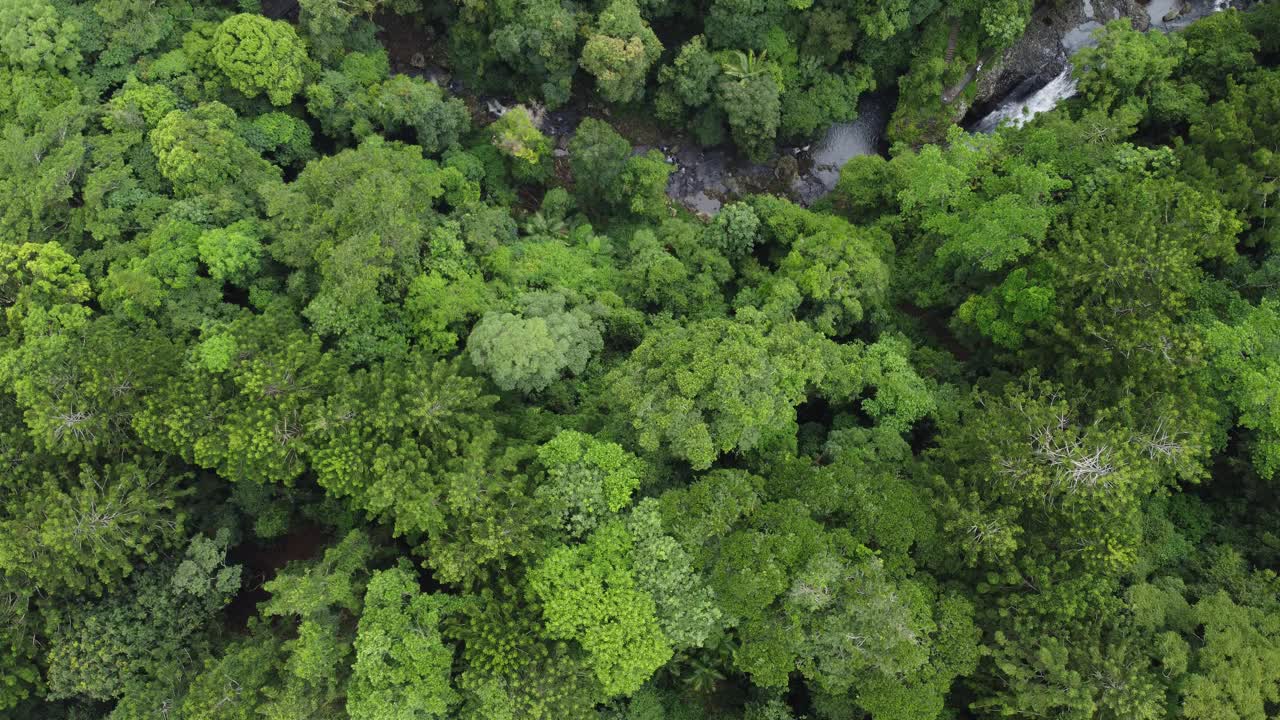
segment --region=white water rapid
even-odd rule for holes
[[[1019,100],[1008,100],[986,116],[975,126],[976,131],[984,133],[992,132],[1006,122],[1014,126],[1020,126],[1039,113],[1047,111],[1056,106],[1058,102],[1073,95],[1076,90],[1076,81],[1071,75],[1071,67],[1068,66],[1049,82],[1031,95]]]
[[[1076,92],[1076,82],[1071,76],[1071,66],[1068,61],[1067,67],[1045,85],[1029,95],[1008,98],[971,127],[978,132],[989,133],[1006,123],[1019,127],[1037,114],[1053,109],[1061,100],[1071,97]],[[1223,10],[1231,5],[1231,0],[1199,0],[1192,2],[1181,0],[1151,0],[1147,8],[1152,30],[1169,31],[1184,27],[1200,17]],[[1088,20],[1067,33],[1062,40],[1063,51],[1069,56],[1081,49],[1095,44],[1091,33],[1102,25],[1093,18],[1094,10],[1091,0],[1083,0],[1084,14]],[[1166,21],[1165,17],[1173,12],[1173,8],[1181,8],[1176,17]]]

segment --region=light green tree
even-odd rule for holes
[[[81,63],[81,55],[77,48],[81,27],[75,20],[61,17],[54,5],[46,0],[2,0],[0,4],[0,54],[9,64],[29,70],[71,71]]]
[[[641,15],[639,9],[633,0],[613,0],[600,14],[596,24],[595,32],[588,37],[582,51],[581,66],[596,77],[598,90],[607,101],[621,103],[630,102],[643,96],[647,72],[663,51],[663,46]]]
[[[420,720],[424,718],[446,717],[460,698],[450,685],[453,648],[442,641],[439,625],[451,602],[446,596],[422,594],[413,573],[403,566],[375,573],[369,581],[354,643],[355,655],[347,706],[353,720]]]
[[[500,388],[528,393],[543,390],[566,372],[575,375],[582,373],[591,357],[602,348],[603,342],[597,322],[585,308],[567,309],[563,295],[543,293],[524,296],[520,315],[505,313],[488,313],[477,323],[467,341],[467,352],[476,366],[489,374]]]
[[[283,21],[269,19],[261,15],[242,13],[230,17],[223,21],[214,36],[211,50],[214,61],[226,76],[232,87],[251,98],[265,93],[274,106],[287,105],[302,88],[308,60],[304,46],[292,26]]]
[[[547,633],[550,637],[576,640],[587,651],[595,674],[607,697],[634,694],[654,672],[672,657],[672,648],[659,623],[654,599],[638,586],[632,571],[630,554],[635,543],[622,522],[614,520],[598,528],[585,545],[554,549],[529,576],[530,586],[542,603]]]

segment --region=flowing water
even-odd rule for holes
[[[1077,83],[1071,76],[1071,66],[1069,62],[1063,70],[1041,87],[1030,93],[1016,92],[971,127],[974,131],[988,133],[1005,124],[1020,126],[1038,114],[1052,109],[1061,101],[1074,95]],[[1151,0],[1146,9],[1153,30],[1170,31],[1179,29],[1202,17],[1225,9],[1231,5],[1231,0]],[[1092,33],[1102,26],[1098,19],[1093,18],[1093,6],[1090,0],[1083,0],[1085,21],[1065,33],[1061,42],[1064,55],[1069,58],[1081,49],[1096,44]]]
[[[1076,90],[1076,81],[1071,75],[1071,69],[1069,65],[1048,83],[1023,99],[1008,100],[979,121],[973,129],[978,132],[991,133],[1003,124],[1020,126],[1039,113],[1052,109],[1062,100],[1072,96]]]
[[[813,163],[808,173],[827,191],[831,190],[838,180],[841,167],[852,157],[880,153],[888,117],[888,104],[883,96],[867,95],[860,100],[857,120],[833,125],[820,140],[816,141],[808,152],[808,159]]]
[[[857,119],[832,125],[821,138],[807,146],[779,148],[779,158],[771,165],[753,164],[725,150],[678,143],[658,147],[675,167],[667,187],[668,195],[693,210],[708,215],[716,212],[724,202],[753,193],[771,193],[785,195],[804,205],[812,203],[833,189],[839,178],[840,169],[851,157],[884,153],[884,133],[894,99],[882,94],[867,94],[860,99]]]

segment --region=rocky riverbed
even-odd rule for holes
[[[1129,18],[1138,30],[1173,30],[1231,4],[1244,4],[1249,0],[1166,0],[1068,0],[1059,4],[1044,4],[1034,12],[1022,39],[998,57],[986,60],[971,70],[979,92],[961,120],[971,131],[990,132],[1003,122],[1019,122],[1050,108],[1076,91],[1069,64],[1070,56],[1092,42],[1092,33],[1114,19]],[[834,125],[820,138],[804,146],[780,146],[774,163],[752,164],[728,146],[706,148],[684,135],[665,136],[654,126],[650,132],[630,133],[648,137],[636,144],[636,153],[658,149],[675,168],[668,183],[668,196],[696,213],[709,216],[734,198],[753,193],[768,192],[786,196],[803,205],[811,204],[835,187],[841,167],[853,156],[886,153],[885,128],[895,103],[893,95],[878,93],[862,97],[856,120]],[[403,29],[383,33],[396,71],[421,75],[465,97],[467,90],[422,52],[400,53],[396,49],[414,47],[416,38],[401,38]],[[565,158],[569,141],[582,117],[601,116],[608,120],[608,109],[582,104],[538,114],[540,128],[556,141],[556,156]],[[472,97],[479,113],[497,117],[508,105],[498,98]]]
[[[751,163],[729,146],[704,147],[683,134],[663,135],[654,128],[635,128],[626,123],[616,124],[624,135],[631,135],[636,155],[656,149],[675,167],[666,188],[669,196],[695,213],[708,216],[714,214],[723,204],[741,196],[765,192],[785,196],[802,205],[809,205],[830,191],[838,181],[840,168],[853,156],[886,153],[884,132],[895,98],[885,94],[869,94],[860,99],[858,117],[852,121],[833,125],[817,140],[807,145],[779,147],[773,163]],[[572,106],[551,111],[542,111],[535,107],[532,114],[540,129],[555,141],[557,158],[567,157],[569,141],[583,117],[598,116],[610,121],[605,109],[591,106]],[[479,100],[483,112],[496,120],[509,106],[493,97]],[[420,71],[429,78],[438,77],[431,67]],[[463,89],[454,85],[449,89],[460,94]]]
[[[1093,33],[1112,20],[1128,18],[1137,30],[1171,31],[1183,27],[1197,19],[1230,6],[1246,4],[1247,0],[1152,0],[1144,4],[1133,0],[1075,0],[1055,5],[1043,5],[1035,11],[1023,37],[999,57],[987,63],[977,75],[977,97],[963,119],[965,127],[975,131],[990,132],[1003,122],[1020,122],[1052,107],[1075,92],[1075,84],[1070,74],[1070,57],[1093,42]]]

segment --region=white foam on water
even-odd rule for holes
[[[1060,101],[1073,95],[1076,90],[1076,81],[1071,75],[1071,69],[1069,66],[1044,86],[1031,95],[1020,101],[1005,103],[982,119],[975,128],[980,132],[992,132],[1002,125],[1007,124],[1017,127],[1022,125],[1040,113],[1053,109]]]
[[[1019,100],[1007,100],[973,126],[977,132],[992,132],[1003,124],[1020,126],[1036,115],[1051,109],[1060,101],[1074,95],[1077,83],[1071,76],[1071,66],[1066,68],[1042,88],[1029,96]],[[1184,0],[1151,0],[1146,9],[1152,23],[1152,28],[1158,30],[1173,30],[1181,28],[1204,16],[1227,9],[1231,4],[1231,0],[1212,0],[1211,7],[1208,0],[1200,0],[1189,4],[1188,11],[1169,23],[1163,22],[1163,17],[1174,9],[1182,6]],[[1078,50],[1095,44],[1091,33],[1101,25],[1091,19],[1067,32],[1062,39],[1063,49],[1073,56]],[[1083,0],[1086,16],[1092,16],[1093,10],[1091,0]]]

